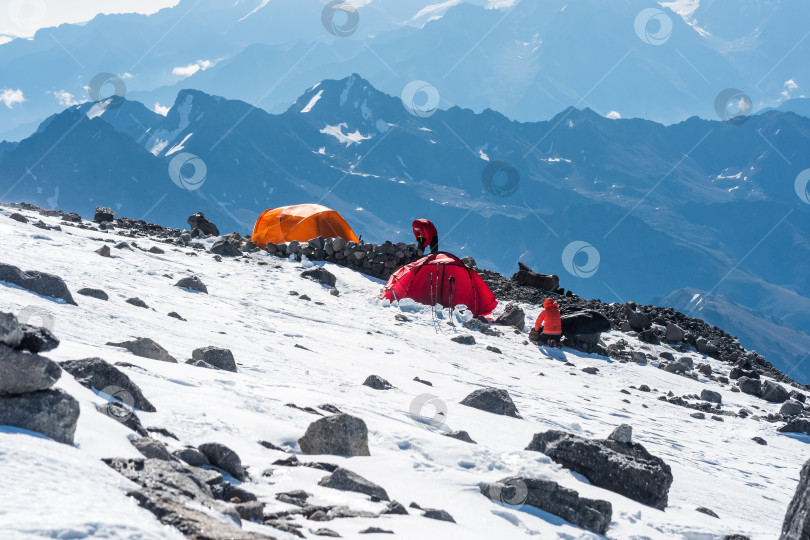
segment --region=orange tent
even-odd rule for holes
[[[340,237],[347,241],[359,241],[357,236],[345,220],[339,213],[324,206],[316,204],[301,204],[265,210],[256,221],[251,240],[261,248],[265,247],[268,242],[277,243],[289,242],[295,240],[302,242],[321,236],[325,238],[334,237]]]

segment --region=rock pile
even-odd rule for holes
[[[58,442],[72,444],[80,411],[78,401],[63,390],[52,388],[61,376],[62,370],[56,363],[38,354],[55,348],[59,342],[47,329],[21,325],[13,314],[0,312],[0,425],[12,426],[40,433]],[[44,342],[31,334],[42,334],[50,337]]]

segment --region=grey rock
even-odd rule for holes
[[[409,515],[409,513],[405,507],[400,503],[396,501],[391,501],[385,510],[380,513],[383,515]]]
[[[722,397],[719,392],[713,391],[707,389],[703,389],[700,395],[701,399],[708,402],[717,403],[722,403]]]
[[[763,380],[761,384],[761,395],[764,400],[776,403],[782,403],[786,401],[790,398],[789,392],[781,385],[775,382],[768,380]]]
[[[205,284],[196,276],[181,278],[175,285],[177,287],[196,291],[208,294],[208,290]]]
[[[28,223],[29,221],[26,217],[21,214],[15,212],[9,215],[9,218],[18,222],[23,223]]]
[[[709,341],[704,337],[701,337],[697,339],[695,347],[698,352],[702,354],[710,355],[717,354],[718,350],[717,346],[713,343]]]
[[[522,331],[525,326],[525,311],[515,303],[509,303],[502,314],[495,320],[495,324],[517,328],[517,329]]]
[[[163,443],[147,436],[129,441],[145,458],[157,459],[165,461],[173,461],[174,459]]]
[[[325,417],[310,424],[304,436],[298,441],[303,454],[308,455],[322,454],[344,456],[369,456],[368,439],[368,428],[362,419],[342,413]]]
[[[801,470],[799,482],[792,500],[788,507],[781,532],[780,540],[804,540],[810,537],[810,461],[807,461]]]
[[[756,436],[751,439],[758,444],[763,445],[767,445],[767,440],[766,442],[763,438]]]
[[[474,258],[470,256],[465,256],[460,259],[462,263],[466,265],[468,267],[474,269],[478,269],[477,264]]]
[[[698,365],[697,370],[702,374],[708,377],[712,375],[713,371],[710,365],[708,364],[702,363]]]
[[[449,522],[456,523],[453,517],[447,512],[443,510],[437,509],[425,509],[425,510],[422,516],[423,517],[436,520]]]
[[[14,395],[46,390],[52,387],[61,376],[61,369],[56,363],[40,355],[20,350],[14,350],[0,343],[0,396]]]
[[[329,271],[322,267],[317,267],[306,270],[301,273],[301,277],[311,279],[322,284],[332,287],[336,286],[336,277]]]
[[[108,245],[105,244],[95,251],[95,253],[99,254],[100,256],[108,258],[112,257],[111,251]]]
[[[221,239],[213,244],[210,250],[211,253],[223,256],[234,257],[241,256],[242,253],[238,246],[227,239]]]
[[[636,363],[642,364],[646,364],[648,361],[646,354],[640,351],[634,351],[631,356],[633,361]]]
[[[606,501],[584,498],[575,491],[561,486],[553,481],[523,477],[509,477],[493,483],[483,483],[478,486],[482,494],[492,500],[504,505],[512,506],[527,505],[557,516],[574,525],[600,535],[605,535],[612,519],[612,505]]]
[[[137,415],[131,408],[117,401],[112,401],[95,405],[97,411],[115,420],[136,433],[144,437],[148,436],[149,432],[144,428]]]
[[[360,531],[359,530],[359,534],[393,534],[393,531],[384,529],[377,527],[372,526]]]
[[[11,265],[0,263],[0,281],[11,283],[34,293],[51,298],[61,299],[68,304],[77,305],[64,281],[59,277],[54,275],[36,271],[23,271],[16,267]]]
[[[11,348],[16,348],[21,342],[23,338],[23,332],[21,326],[16,317],[16,316],[11,313],[0,312],[0,344],[4,344]]]
[[[93,221],[99,223],[109,222],[113,222],[116,212],[112,211],[109,207],[102,207],[100,206],[95,208],[94,216]]]
[[[502,352],[499,348],[494,346],[488,345],[487,347],[486,345],[486,350],[490,351],[497,354],[502,354]]]
[[[581,371],[587,374],[595,375],[599,372],[598,368],[590,366],[588,367],[582,368],[582,370]]]
[[[82,219],[80,215],[76,213],[70,212],[64,214],[61,219],[64,221],[72,223],[81,223]]]
[[[0,425],[12,426],[40,433],[60,443],[73,444],[73,439],[80,412],[78,401],[60,388],[6,397],[0,397]]]
[[[794,416],[798,415],[802,413],[804,409],[803,405],[799,401],[790,400],[783,403],[780,409],[779,414],[786,416]]]
[[[207,219],[202,212],[198,212],[193,214],[187,218],[187,222],[191,229],[197,229],[204,235],[219,236],[220,233],[216,225]]]
[[[677,325],[673,323],[667,323],[666,327],[665,336],[665,341],[672,343],[677,343],[683,341],[685,336],[685,332],[682,328]]]
[[[570,337],[580,335],[585,335],[596,334],[597,336],[603,332],[609,331],[611,327],[610,322],[604,315],[595,311],[581,311],[567,314],[561,315],[561,328],[563,334]]]
[[[703,507],[699,507],[695,509],[697,510],[696,511],[715,518],[719,519],[719,516],[713,511],[707,508]]]
[[[60,367],[73,376],[81,384],[85,387],[105,392],[129,406],[147,412],[156,412],[155,407],[147,400],[139,386],[135,383],[122,371],[100,358],[90,358],[86,359],[61,362]]]
[[[667,360],[673,362],[675,361],[674,355],[671,352],[665,351],[659,353],[659,357]]]
[[[240,518],[244,520],[261,522],[263,518],[263,513],[265,504],[258,501],[249,501],[236,504],[235,508]]]
[[[205,455],[211,464],[225,471],[238,480],[243,481],[247,479],[247,475],[240,458],[238,454],[223,444],[217,443],[205,443],[198,446],[198,450]]]
[[[192,353],[193,360],[201,360],[220,369],[232,372],[237,372],[237,366],[232,352],[228,349],[211,346],[195,349]]]
[[[452,438],[468,443],[473,444],[478,444],[470,436],[467,431],[460,430],[462,431],[456,431],[445,433],[442,435]]]
[[[737,382],[740,391],[744,393],[757,396],[761,394],[761,385],[760,380],[746,377],[740,377]]]
[[[460,403],[464,405],[492,413],[517,418],[521,418],[516,407],[507,391],[503,389],[491,388],[485,388],[476,390],[464,398]]]
[[[196,467],[201,467],[210,466],[211,464],[207,457],[197,449],[192,447],[188,447],[174,452],[171,454],[189,465]]]
[[[181,316],[176,312],[171,312],[167,314],[169,315],[168,316],[185,322],[187,320]]]
[[[608,439],[617,442],[624,444],[630,444],[632,441],[632,426],[626,424],[622,424],[614,429],[614,430],[608,437]]]
[[[451,340],[456,343],[467,345],[474,345],[476,342],[475,337],[469,334],[465,334],[452,337]]]
[[[137,297],[133,297],[126,300],[126,303],[133,305],[137,307],[148,309],[149,307],[144,301]]]
[[[552,430],[544,433],[535,434],[527,449],[545,453],[554,461],[586,477],[593,485],[616,492],[638,502],[663,510],[667,505],[669,489],[673,480],[670,467],[661,459],[652,455],[639,443],[620,443],[610,440],[592,440],[560,431]]]
[[[362,384],[376,390],[386,390],[394,388],[387,380],[379,376],[375,375],[369,375]]]
[[[680,363],[687,367],[690,371],[694,366],[694,362],[692,358],[688,356],[684,356],[679,359],[678,358],[678,363]]]
[[[690,370],[688,367],[679,361],[672,363],[666,365],[665,371],[669,373],[682,374]]]
[[[213,493],[203,477],[199,477],[195,474],[193,469],[177,461],[169,461],[158,459],[142,459],[113,458],[102,460],[116,471],[155,495],[162,498],[182,500],[189,499],[200,502],[204,502],[213,498]]]
[[[151,339],[140,337],[133,340],[116,343],[114,342],[107,342],[106,345],[111,346],[124,348],[128,350],[133,354],[140,357],[172,363],[177,363],[177,360],[172,357],[165,349]]]
[[[690,417],[697,419],[705,419],[705,414],[701,412],[690,413]]]
[[[362,493],[386,501],[390,500],[386,491],[381,487],[353,472],[343,468],[339,468],[330,475],[322,479],[318,484],[321,486],[341,490]]]
[[[317,536],[332,537],[340,537],[340,534],[333,530],[326,528],[320,528],[313,531],[311,533]]]
[[[77,291],[78,294],[91,297],[102,300],[107,301],[109,298],[106,292],[100,289],[88,288],[82,288]]]
[[[783,426],[778,429],[779,432],[786,433],[798,433],[810,435],[810,420],[803,418],[794,418],[789,421]]]
[[[190,359],[185,362],[185,363],[192,366],[197,367],[215,370],[218,370],[219,368],[202,360]]]
[[[632,329],[636,331],[640,331],[648,329],[652,326],[652,322],[649,316],[639,311],[632,311],[628,316],[628,323]]]
[[[43,327],[37,327],[26,324],[21,324],[20,327],[23,333],[23,337],[16,349],[25,350],[35,353],[47,352],[57,348],[60,342],[51,331]]]

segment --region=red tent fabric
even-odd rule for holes
[[[409,298],[426,305],[440,304],[445,307],[455,306],[463,304],[467,306],[475,317],[492,313],[498,304],[495,296],[480,276],[456,257],[448,253],[439,253],[426,256],[397,270],[389,279],[380,297],[391,301]]]

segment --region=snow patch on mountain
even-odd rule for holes
[[[315,105],[321,98],[323,94],[324,90],[320,90],[309,102],[301,111],[301,113],[306,113],[310,112]]]
[[[356,130],[352,133],[343,133],[343,129],[348,129],[348,125],[344,122],[334,126],[328,125],[319,132],[336,138],[339,141],[343,143],[348,147],[352,144],[360,144],[361,142],[373,138],[369,136],[362,135],[359,130]]]

